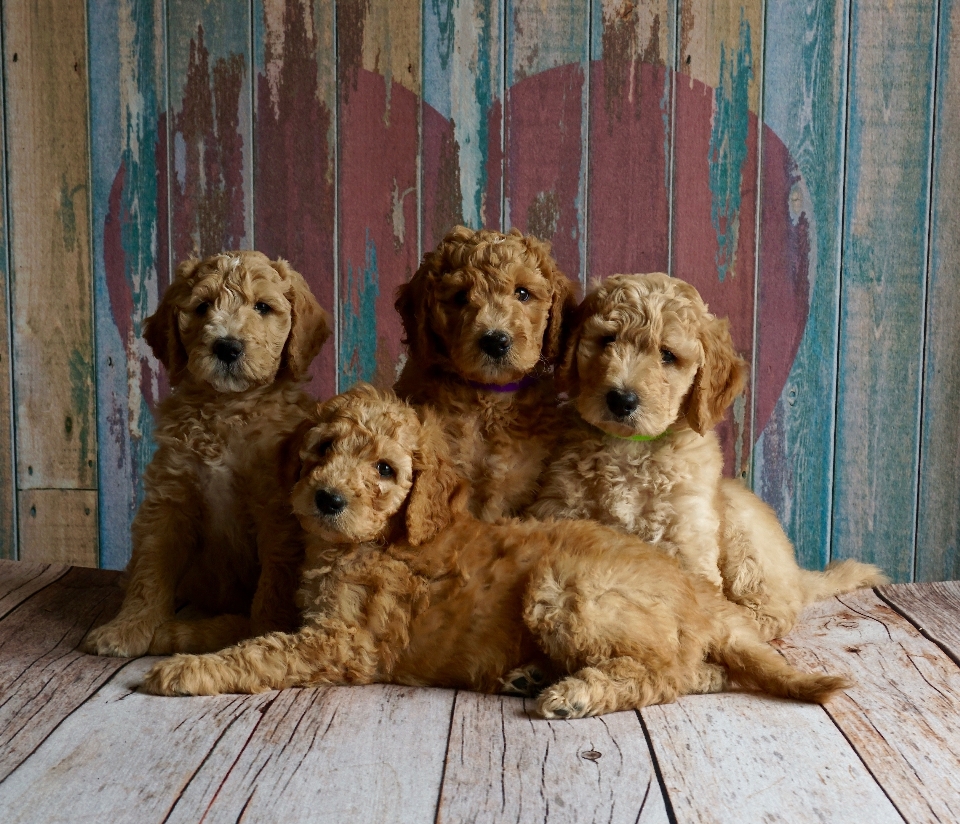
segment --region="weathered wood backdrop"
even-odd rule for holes
[[[129,524],[140,494],[139,477],[151,454],[151,409],[166,383],[139,334],[176,262],[189,255],[253,246],[291,260],[337,317],[336,336],[317,361],[313,388],[324,397],[360,378],[390,384],[400,351],[393,292],[450,224],[515,226],[550,240],[564,270],[582,280],[622,271],[667,270],[698,285],[715,312],[731,316],[736,344],[753,362],[753,383],[724,431],[729,464],[776,507],[809,567],[848,555],[880,562],[898,581],[960,578],[960,297],[960,219],[949,198],[960,188],[960,2],[853,0],[428,0],[3,0],[0,246],[0,554],[120,568],[129,555]]]

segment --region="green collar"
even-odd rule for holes
[[[628,440],[638,442],[648,442],[658,440],[668,435],[672,434],[670,430],[666,430],[658,435],[649,436],[645,435],[623,436],[608,432],[598,427],[593,427],[596,428],[604,434],[623,440]]]

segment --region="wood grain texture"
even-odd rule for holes
[[[420,206],[418,171],[420,146],[419,129],[421,83],[421,6],[419,0],[348,0],[337,4],[339,103],[339,174],[338,195],[340,272],[338,380],[341,391],[360,379],[389,387],[396,381],[401,350],[401,327],[393,307],[396,288],[413,274],[419,264],[418,225]]]
[[[936,42],[936,3],[926,0],[889,5],[879,0],[866,0],[852,6],[848,140],[839,351],[839,371],[833,537],[834,557],[855,557],[881,565],[896,582],[913,580],[924,306],[927,245],[934,49]]]
[[[39,564],[23,562],[0,561],[0,620],[32,595],[65,575],[69,568],[58,564]]]
[[[251,26],[249,5],[220,0],[167,0],[167,16],[169,113],[169,170],[172,264],[190,257],[204,257],[221,251],[253,247],[253,136]]]
[[[87,662],[103,662],[121,670],[90,699],[63,720],[54,731],[35,745],[36,752],[0,785],[0,806],[8,822],[63,822],[107,820],[125,822],[161,821],[176,810],[177,800],[190,789],[192,780],[207,759],[213,757],[228,762],[238,757],[251,734],[263,720],[263,711],[273,698],[269,695],[181,699],[159,698],[134,691],[146,671],[158,659],[104,659],[84,656]],[[203,812],[194,810],[194,822]]]
[[[788,660],[804,668],[849,673],[857,683],[843,695],[833,700],[825,707],[906,821],[954,821],[960,812],[960,722],[956,710],[960,696],[960,668],[933,643],[868,589],[846,596],[829,600],[807,610],[800,625],[778,644]]]
[[[643,708],[641,712],[648,729],[660,769],[678,822],[816,821],[821,822],[902,822],[900,815],[820,706],[743,694],[729,693],[716,695],[683,697],[674,704]]]
[[[558,824],[562,822],[667,822],[666,808],[636,713],[626,712],[570,722],[547,721],[530,715],[532,704],[521,699],[458,692],[452,719],[443,785],[437,817],[438,822],[463,822],[543,821]]]
[[[86,567],[99,567],[97,500],[97,492],[93,490],[23,489],[18,494],[20,546],[20,559],[26,561],[63,563]]]
[[[939,65],[937,76],[936,131],[934,138],[931,244],[926,316],[917,525],[915,580],[924,581],[960,578],[960,292],[957,288],[957,274],[960,263],[960,218],[955,211],[952,194],[960,183],[960,11],[960,5],[950,0],[940,4]]]
[[[503,42],[504,7],[501,0],[445,0],[423,4],[422,205],[422,251],[432,250],[450,227],[459,223],[472,227],[501,228],[503,106],[501,97],[504,83]]]
[[[675,5],[664,1],[636,4],[625,0],[609,0],[592,4],[588,193],[588,277],[604,277],[614,273],[668,271],[670,263],[670,196],[673,170],[671,163],[673,134],[676,20]]]
[[[255,79],[254,156],[254,232],[257,248],[272,258],[284,257],[303,275],[322,306],[333,312],[336,264],[334,259],[335,215],[336,92],[334,28],[335,12],[333,0],[257,0],[253,5]],[[324,399],[335,393],[335,347],[333,339],[326,344],[313,365],[311,389],[315,395]]]
[[[76,651],[76,647],[89,629],[113,616],[119,607],[122,596],[116,574],[98,570],[73,569],[5,615],[0,623],[0,691],[4,699],[0,707],[0,782],[9,777],[62,722],[124,664],[126,660],[89,656]],[[0,809],[11,810],[4,802],[0,800]],[[0,783],[0,792],[7,785]]]
[[[218,745],[203,762],[179,797],[167,821],[193,824],[198,810],[206,810],[205,822],[265,821],[302,822],[399,822],[434,822],[454,692],[377,685],[373,686],[294,690],[269,694],[269,703],[262,708],[262,717],[245,742],[239,755]]]
[[[763,48],[762,3],[757,0],[683,0],[679,6],[679,65],[681,74],[676,83],[675,164],[673,191],[673,274],[696,285],[714,314],[730,318],[735,347],[749,362],[753,355],[756,220],[758,173],[758,146],[757,119]],[[730,416],[719,428],[725,459],[725,473],[747,477],[752,446],[752,391],[736,400]]]
[[[8,227],[12,300],[17,446],[17,486],[21,489],[48,488],[95,489],[97,473],[94,465],[97,449],[95,413],[89,212],[90,185],[88,172],[86,12],[83,0],[11,1],[3,8],[8,200],[12,221]],[[21,535],[21,546],[37,557],[38,547],[28,547]]]
[[[589,132],[589,39],[590,9],[587,0],[563,0],[550,4],[548,15],[539,0],[509,0],[506,10],[506,91],[504,117],[504,227],[516,227],[551,243],[553,254],[564,274],[575,280],[583,280],[586,268],[587,137]]]
[[[921,630],[924,634],[940,646],[956,661],[960,661],[960,582],[951,581],[910,585],[891,585],[878,588],[878,592],[884,600]]]
[[[11,319],[10,315],[9,240],[7,228],[6,143],[5,124],[0,116],[0,179],[3,183],[0,187],[0,558],[17,558],[16,515],[16,474],[12,395],[13,377],[10,341]],[[4,109],[4,86],[0,82],[0,115]],[[0,41],[0,66],[5,67],[5,58]]]
[[[795,544],[798,559],[805,567],[822,568],[830,559],[833,482],[837,342],[839,319],[839,272],[846,109],[847,23],[845,3],[833,0],[801,4],[785,4],[768,11],[765,37],[764,94],[763,171],[760,250],[756,391],[758,402],[773,408],[767,422],[758,411],[757,426],[761,433],[754,454],[754,489],[774,508]],[[784,384],[777,381],[772,371],[797,332],[803,334]],[[779,322],[787,313],[806,311],[799,328]],[[782,243],[776,230],[786,223],[794,230]]]
[[[143,3],[127,0],[90,4],[90,48],[94,55],[90,70],[92,204],[97,367],[101,565],[113,569],[124,567],[131,553],[130,525],[143,493],[141,477],[154,452],[152,409],[167,391],[167,378],[142,336],[144,320],[154,311],[170,277],[167,169],[168,136],[166,86],[165,4],[160,0]]]

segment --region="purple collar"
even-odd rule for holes
[[[527,375],[518,382],[503,385],[482,383],[472,381],[468,381],[469,385],[477,389],[500,393],[505,393],[514,392],[528,387],[532,385],[536,382],[537,378],[532,375]]]

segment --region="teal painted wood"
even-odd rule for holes
[[[927,311],[922,413],[916,577],[920,581],[960,579],[960,297],[957,274],[960,263],[960,220],[956,206],[956,192],[960,186],[960,3],[947,0],[941,3],[941,12],[934,149],[930,269]]]
[[[422,215],[422,250],[432,250],[451,226],[461,223],[470,227],[501,228],[502,164],[503,20],[504,10],[502,0],[432,0],[423,4]]]
[[[590,11],[589,0],[561,0],[545,6],[536,0],[509,0],[506,10],[506,87],[504,124],[504,227],[515,227],[550,242],[559,267],[571,278],[582,281],[586,268],[586,200],[590,89],[589,85]]]
[[[93,238],[98,400],[100,561],[103,568],[123,568],[130,556],[130,525],[142,495],[141,477],[154,452],[152,409],[166,389],[166,377],[142,337],[143,322],[155,309],[170,276],[168,227],[166,81],[163,1],[113,0],[89,5],[90,81]]]
[[[898,582],[912,580],[914,568],[920,404],[927,241],[934,56],[936,41],[937,8],[933,0],[916,0],[894,4],[865,0],[852,6],[848,141],[841,295],[839,377],[834,495],[833,556],[858,558],[880,564]]]
[[[11,327],[9,265],[7,234],[6,161],[6,142],[3,83],[0,83],[0,558],[17,559],[15,477],[15,447],[12,414],[12,365],[10,345],[10,331]],[[6,58],[0,41],[0,67],[6,67]]]
[[[768,10],[764,62],[764,120],[788,148],[796,167],[787,171],[793,179],[789,204],[771,204],[766,189],[761,210],[759,313],[767,317],[773,279],[806,277],[811,285],[806,326],[794,364],[771,417],[758,440],[754,455],[754,490],[775,509],[796,547],[798,559],[805,567],[822,568],[830,559],[836,389],[836,361],[839,309],[840,224],[842,213],[847,52],[847,5],[841,0],[823,0],[814,3],[781,5]],[[793,224],[807,222],[808,249],[790,248],[768,262],[764,227],[777,219],[784,206]],[[761,328],[758,343],[758,363],[763,363],[768,344]],[[763,151],[765,169],[773,163],[770,151]]]
[[[251,29],[250,6],[225,0],[167,0],[168,78],[170,117],[169,170],[172,262],[255,245],[253,226],[253,123]]]
[[[272,258],[285,257],[305,278],[320,303],[333,314],[335,295],[335,159],[336,143],[335,10],[333,0],[256,0],[253,5],[255,77],[254,148],[254,231],[257,247]],[[334,341],[329,340],[313,364],[311,391],[321,399],[333,395],[336,387],[336,357]]]

